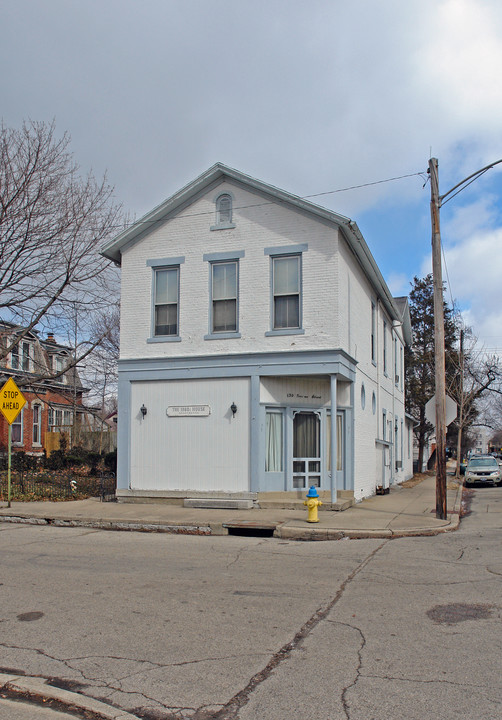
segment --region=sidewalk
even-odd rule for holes
[[[12,502],[10,510],[5,502],[0,502],[0,522],[6,522],[75,527],[82,526],[102,529],[203,535],[256,534],[299,540],[335,540],[345,538],[381,538],[437,534],[458,528],[462,493],[462,485],[449,475],[447,495],[448,520],[436,519],[435,477],[428,476],[413,487],[393,486],[388,495],[371,497],[342,512],[319,509],[319,523],[306,523],[307,508],[289,509],[280,508],[243,510],[190,508],[160,503],[103,503],[95,498],[77,501],[59,502]]]

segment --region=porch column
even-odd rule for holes
[[[250,379],[250,486],[249,488],[251,492],[257,492],[260,484],[260,474],[264,465],[263,456],[260,445],[260,375],[252,375]]]
[[[330,439],[331,451],[331,482],[330,486],[331,494],[331,503],[337,503],[337,481],[336,477],[337,461],[337,375],[330,375],[330,388],[331,410],[331,435]]]

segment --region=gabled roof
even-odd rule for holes
[[[400,297],[395,297],[394,300],[396,306],[401,316],[401,321],[403,325],[403,334],[405,341],[407,345],[411,345],[412,341],[412,332],[411,319],[408,299],[405,295]]]
[[[249,191],[254,192],[271,201],[283,204],[294,210],[339,228],[392,320],[402,321],[402,317],[395,304],[391,294],[375,261],[356,223],[350,219],[292,194],[244,174],[221,163],[217,163],[122,232],[112,240],[104,244],[101,249],[101,254],[120,265],[122,252],[150,233],[153,227],[174,217],[209,190],[217,186],[225,180],[229,180]]]

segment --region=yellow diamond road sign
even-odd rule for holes
[[[26,400],[12,378],[9,378],[0,391],[0,409],[10,426],[12,424],[26,403]]]

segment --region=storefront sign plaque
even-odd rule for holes
[[[208,417],[211,413],[210,405],[184,405],[182,406],[168,406],[166,413],[168,417]]]

